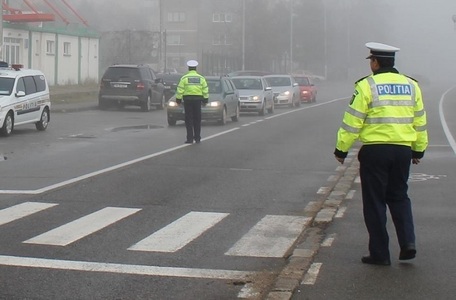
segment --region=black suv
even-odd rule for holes
[[[108,67],[101,79],[99,95],[99,105],[100,109],[105,109],[114,104],[121,108],[127,105],[137,105],[141,107],[142,111],[149,111],[153,105],[158,109],[164,109],[165,103],[164,86],[161,79],[157,77],[154,71],[147,65],[114,65]]]

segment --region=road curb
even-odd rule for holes
[[[345,200],[351,189],[355,180],[359,173],[359,163],[356,158],[357,149],[354,149],[351,154],[351,162],[346,159],[345,163],[350,163],[347,167],[342,166],[338,167],[338,174],[334,181],[328,181],[328,187],[325,188],[326,193],[317,197],[316,201],[309,202],[304,211],[306,216],[311,218],[311,225],[305,229],[297,243],[296,247],[288,258],[288,263],[277,277],[271,289],[264,299],[269,300],[290,300],[300,284],[304,281],[311,270],[313,259],[318,252],[324,239],[324,231],[333,220],[337,212],[341,205]]]

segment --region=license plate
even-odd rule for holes
[[[113,87],[116,88],[127,88],[127,85],[125,84],[113,84]]]

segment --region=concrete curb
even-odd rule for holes
[[[308,275],[312,276],[312,264],[314,257],[318,252],[325,235],[324,231],[334,218],[340,206],[347,196],[359,172],[359,163],[356,158],[357,149],[353,149],[351,161],[345,161],[345,163],[350,163],[350,165],[337,167],[339,172],[336,178],[333,178],[334,181],[328,181],[329,186],[325,189],[326,193],[307,205],[305,209],[305,215],[312,219],[310,226],[303,231],[296,247],[288,259],[288,263],[278,276],[269,292],[264,298],[267,300],[290,300],[301,283],[305,282]]]

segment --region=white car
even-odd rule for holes
[[[5,62],[0,62],[0,134],[4,136],[9,136],[15,127],[20,125],[34,123],[37,130],[44,131],[48,126],[50,119],[50,109],[51,105],[48,84],[44,74],[39,70],[25,69],[20,65],[13,65],[10,68]]]
[[[240,112],[255,112],[262,116],[266,114],[266,111],[270,113],[270,114],[274,113],[274,105],[272,89],[268,86],[266,80],[261,76],[249,76],[238,76],[230,77],[233,83],[238,92],[240,104]]]
[[[300,89],[297,82],[294,80],[293,76],[287,75],[268,75],[264,77],[268,83],[271,87],[274,94],[274,103],[277,105],[287,105],[290,107],[297,106],[301,106],[300,95]]]

